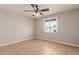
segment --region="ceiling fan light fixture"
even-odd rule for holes
[[[39,16],[41,14],[38,12],[34,12],[33,15],[35,16]]]
[[[34,12],[33,15],[36,15],[36,12]]]
[[[40,14],[41,13],[37,12],[36,16],[39,16]]]

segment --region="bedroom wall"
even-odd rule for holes
[[[19,14],[10,12],[5,10],[0,9],[0,44],[3,44],[9,42],[21,40],[26,38],[27,39],[33,37],[33,20],[29,18]]]
[[[60,13],[55,14],[41,18],[37,19],[35,19],[35,24],[36,22],[35,27],[35,37],[38,37],[46,39],[51,40],[62,42],[72,44],[79,45],[79,9],[75,9],[75,10],[68,11]],[[47,18],[56,17],[57,15],[58,19],[58,33],[47,33],[43,32],[43,19]]]

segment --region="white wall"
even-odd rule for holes
[[[25,16],[10,12],[3,10],[0,9],[0,44],[3,44],[9,42],[21,40],[27,38],[34,37],[32,36],[44,38],[51,40],[54,40],[67,43],[75,44],[79,45],[79,9],[74,10],[60,13],[51,15],[49,16],[43,17],[45,18],[40,18],[35,20],[25,17]],[[43,19],[53,17],[55,16],[58,16],[58,25],[59,29],[58,27],[58,31],[57,35],[56,33],[47,33],[43,32]]]
[[[75,9],[77,10],[68,11],[56,14],[45,17],[41,18],[35,20],[36,24],[35,25],[35,35],[36,37],[45,38],[49,40],[53,40],[67,43],[75,44],[79,45],[79,9]],[[55,33],[47,33],[43,32],[43,19],[52,17],[56,17],[54,16],[58,16],[58,33],[57,34]]]
[[[14,13],[3,10],[0,9],[0,44],[3,44],[8,42],[17,41],[23,39],[24,39],[27,38],[25,39],[32,37],[33,35],[33,20],[24,16]]]

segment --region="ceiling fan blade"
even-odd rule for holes
[[[49,11],[49,8],[44,9],[40,10],[41,12],[48,11]]]
[[[38,5],[36,5],[36,9],[39,10]]]
[[[24,12],[35,12],[32,10],[24,10]]]
[[[40,12],[41,15],[45,15],[44,14]]]
[[[31,5],[34,9],[34,4],[32,4]]]

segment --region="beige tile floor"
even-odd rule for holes
[[[2,47],[0,47],[0,54],[3,55],[76,55],[77,54],[78,56],[79,52],[79,48],[77,47],[75,47],[67,45],[57,43],[44,40],[38,39],[32,39],[30,40],[24,41],[19,43],[6,46]]]

